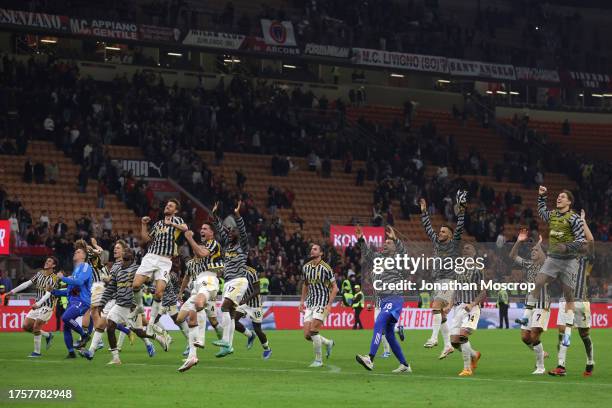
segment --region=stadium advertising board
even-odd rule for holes
[[[225,33],[190,29],[183,41],[183,44],[188,45],[215,48],[219,48],[235,50],[240,49],[243,44],[246,37],[243,35],[237,34]]]
[[[109,20],[104,20],[80,18],[70,18],[70,29],[73,34],[90,36],[120,40],[133,40],[135,41],[139,39],[139,32],[137,24],[129,22],[121,22]]]
[[[494,79],[503,80],[515,80],[516,78],[514,66],[506,64],[501,64],[455,59],[448,59],[448,66],[450,74],[458,76],[462,76]]]
[[[138,25],[140,39],[146,41],[174,42],[178,42],[181,34],[180,30],[176,28],[164,27],[160,26],[148,25]]]
[[[576,86],[580,87],[596,89],[612,89],[612,83],[609,75],[605,74],[599,74],[584,72],[574,71],[570,71],[567,79]]]
[[[134,177],[139,178],[162,178],[166,177],[165,165],[163,163],[158,165],[153,162],[144,160],[130,160],[124,159],[122,160],[118,160],[122,170],[127,171],[131,171]]]
[[[447,62],[447,58],[444,57],[402,53],[379,50],[359,48],[353,48],[353,55],[352,60],[354,64],[393,68],[418,71],[441,73],[448,73]]]
[[[56,31],[69,31],[69,17],[66,16],[32,12],[19,10],[13,10],[2,8],[0,8],[0,24],[5,25]]]
[[[545,82],[560,83],[560,77],[558,71],[554,70],[548,70],[539,68],[523,67],[515,67],[516,79],[519,80],[541,82]]]
[[[329,45],[323,45],[312,43],[307,43],[304,48],[304,55],[311,55],[328,57],[339,58],[348,58],[350,53],[350,48],[346,47],[341,47]]]
[[[10,247],[10,222],[7,220],[0,220],[0,255],[9,255]]]
[[[355,245],[357,241],[357,237],[355,234],[355,226],[350,226],[332,225],[330,228],[330,236],[333,246],[337,248],[346,248],[350,244]],[[385,231],[384,227],[361,227],[368,244],[378,247],[382,246],[385,236]]]
[[[291,21],[279,21],[275,20],[261,19],[261,26],[264,40],[267,45],[278,46],[289,46],[293,47],[297,45],[295,38],[293,25]]]

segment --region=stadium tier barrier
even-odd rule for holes
[[[262,325],[264,330],[301,330],[303,326],[303,315],[298,310],[298,301],[265,301],[263,309],[264,315]],[[432,328],[432,309],[418,308],[416,302],[405,302],[398,324],[410,330],[424,330]],[[0,332],[11,332],[20,331],[22,323],[29,309],[27,301],[21,300],[22,305],[0,307]],[[352,308],[342,306],[341,302],[336,302],[333,307],[325,323],[324,327],[328,329],[352,329],[354,322],[354,313]],[[591,303],[591,328],[612,328],[612,304],[604,303]],[[488,303],[482,308],[479,322],[478,329],[493,329],[499,327],[499,312],[493,303]],[[508,315],[511,328],[520,328],[513,320],[521,317],[523,312],[523,304],[511,302]],[[360,316],[365,329],[372,329],[374,325],[374,310],[365,310]],[[555,329],[558,313],[558,304],[552,304],[548,325],[549,329]],[[179,330],[168,315],[163,315],[160,320],[163,327],[168,330]],[[55,318],[45,325],[44,330],[53,331],[56,323]],[[250,320],[243,320],[245,326],[252,328]],[[145,315],[150,316],[150,307],[145,307]],[[221,309],[219,302],[217,309],[219,314]],[[452,312],[447,319],[452,321]],[[207,329],[212,329],[209,324]]]

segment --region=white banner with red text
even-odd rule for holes
[[[515,80],[516,78],[514,66],[506,64],[500,64],[477,61],[472,61],[456,59],[448,59],[448,68],[451,75],[481,78],[487,78],[501,80]]]
[[[418,71],[440,73],[448,73],[447,58],[444,57],[402,53],[379,50],[359,48],[353,48],[352,63],[360,65],[364,65],[393,68]]]
[[[333,246],[337,248],[345,248],[350,245],[354,246],[357,242],[357,237],[355,234],[355,226],[330,225],[330,237]],[[384,227],[361,227],[362,233],[363,231],[365,241],[370,245],[377,247],[381,247],[385,238],[385,231]]]

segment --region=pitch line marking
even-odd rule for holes
[[[474,377],[466,378],[443,376],[436,376],[416,374],[401,375],[389,373],[370,373],[373,376],[398,378],[403,377],[409,378],[412,377],[418,378],[441,380],[476,381],[493,382],[503,382],[533,384],[572,385],[612,388],[612,384],[583,382],[547,381],[532,381],[516,379],[503,379],[481,378]],[[206,365],[205,368],[226,370],[245,371],[252,371],[292,373],[302,373],[311,374],[315,373],[332,374],[357,375],[364,377],[362,372],[342,371],[342,372],[310,370],[302,369],[285,369],[246,367],[233,367]],[[178,362],[176,365],[170,364],[127,363],[122,363],[122,366],[138,366],[161,367],[179,367]],[[30,360],[34,364],[52,364],[65,363],[65,360]],[[22,362],[26,360],[22,359],[4,359],[0,358],[0,361],[15,362]],[[328,368],[333,366],[326,365]],[[290,360],[281,360],[285,362]],[[299,362],[301,365],[305,362]]]

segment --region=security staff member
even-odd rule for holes
[[[346,289],[343,288],[342,299],[344,306],[349,307],[351,307],[353,303],[354,296],[351,289],[346,290]]]
[[[360,319],[360,315],[365,305],[365,299],[362,291],[361,290],[360,285],[355,285],[355,289],[356,293],[354,295],[352,304],[355,314],[355,321],[352,329],[363,329],[362,323]]]
[[[506,329],[510,328],[509,327],[508,313],[509,305],[508,295],[507,290],[503,289],[498,292],[497,306],[499,309],[499,328],[502,330],[504,319],[506,323]]]
[[[431,306],[431,298],[429,292],[425,291],[419,293],[418,307],[421,308],[429,309]]]

